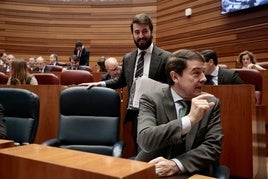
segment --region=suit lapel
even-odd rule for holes
[[[161,57],[160,57],[162,53],[162,51],[161,53],[159,49],[157,49],[159,48],[154,45],[151,57],[151,59],[149,73],[149,78],[153,78],[157,72],[158,73],[160,72],[157,70],[159,66],[159,64],[161,61]]]
[[[165,109],[166,115],[167,116],[169,121],[176,119],[177,119],[177,114],[175,109],[174,111],[175,106],[171,93],[170,87],[166,87],[168,88],[164,88],[162,89],[163,95],[163,104]]]
[[[130,84],[132,84],[134,72],[136,59],[138,51],[139,50],[136,50],[134,51],[130,54],[128,58],[124,59],[126,60],[125,64],[126,63],[125,67],[124,71],[125,69],[125,75],[127,79],[129,76]]]
[[[218,85],[223,84],[224,84],[223,72],[221,68],[219,66],[218,77]]]

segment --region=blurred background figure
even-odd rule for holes
[[[36,59],[35,57],[29,57],[27,64],[28,69],[31,73],[33,71],[35,67]]]
[[[45,59],[41,56],[40,55],[37,59],[36,57],[35,67],[33,71],[36,72],[44,73],[48,72],[52,72],[52,68],[46,65]]]
[[[122,68],[119,64],[116,58],[112,57],[105,59],[105,67],[107,71],[107,73],[102,75],[101,78],[102,82],[104,80],[106,80],[118,77],[120,75]]]
[[[237,60],[238,64],[242,66],[242,68],[247,69],[265,70],[266,70],[265,68],[261,67],[262,66],[256,64],[257,62],[255,57],[253,53],[249,51],[244,51],[240,53]]]
[[[105,67],[105,63],[106,57],[105,56],[101,56],[97,61],[97,63],[98,67],[97,72],[107,72],[106,68]]]
[[[2,72],[4,73],[8,73],[10,70],[10,62],[15,59],[15,56],[11,54],[4,54],[4,57],[2,58],[3,60],[3,65],[1,71]]]
[[[206,76],[207,80],[205,83],[205,85],[218,85],[237,84],[242,84],[243,82],[236,71],[234,70],[229,69],[221,67],[218,64],[218,58],[216,53],[214,50],[206,49],[208,50],[203,50],[201,53],[203,56],[205,60],[205,64],[204,73]]]
[[[85,70],[89,71],[85,68],[89,66],[85,66],[79,65],[79,63],[80,59],[76,56],[78,55],[71,55],[69,58],[70,65],[68,66],[67,66],[66,70]]]
[[[5,52],[1,52],[0,57],[0,72],[1,72],[5,73],[5,69],[4,69],[7,59],[7,53]]]
[[[49,65],[55,65],[53,66],[59,65],[58,59],[58,55],[56,54],[51,54],[50,56],[50,60]]]
[[[90,53],[88,49],[86,48],[85,47],[81,41],[77,41],[75,45],[74,54],[75,55],[80,59],[79,64],[80,65],[87,65],[88,67],[89,63],[89,59]]]
[[[23,59],[16,59],[11,61],[10,76],[8,80],[7,85],[18,85],[23,84],[38,85],[37,79],[33,75],[28,72],[27,64],[25,60]]]

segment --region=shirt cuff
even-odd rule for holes
[[[180,173],[185,173],[186,171],[186,170],[182,164],[178,159],[174,158],[170,160],[174,161],[180,170]]]
[[[182,124],[182,135],[184,135],[188,133],[191,129],[191,123],[189,118],[187,114],[186,116],[185,116],[181,118]]]
[[[105,81],[101,81],[100,83],[101,87],[106,87],[106,85]]]

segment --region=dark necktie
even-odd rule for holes
[[[191,101],[181,100],[179,102],[182,107],[180,111],[180,112],[179,116],[182,117],[187,115],[190,111],[191,105]]]
[[[214,85],[214,83],[212,79],[213,79],[213,76],[211,75],[206,75],[207,80],[205,84],[208,85]]]
[[[138,59],[137,68],[136,66],[135,78],[139,77],[143,75],[144,61],[144,56],[146,53],[146,51],[142,51],[140,54],[140,58]]]

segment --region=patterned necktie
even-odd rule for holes
[[[214,83],[212,79],[213,79],[213,76],[211,75],[206,75],[207,80],[205,84],[208,85],[214,85]]]
[[[179,116],[182,117],[187,115],[190,111],[191,105],[191,101],[180,100],[179,103],[182,107],[180,111],[180,112]]]
[[[146,51],[142,51],[140,54],[140,58],[138,59],[137,68],[136,66],[135,78],[139,77],[143,75],[144,61],[144,56],[146,53]]]

